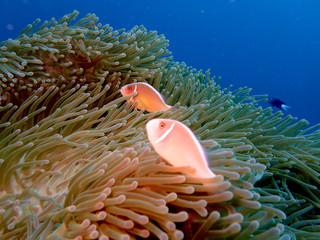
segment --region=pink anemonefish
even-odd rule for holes
[[[170,119],[152,119],[147,123],[146,127],[148,138],[153,147],[158,154],[164,159],[174,166],[190,166],[196,170],[188,175],[196,177],[203,178],[211,178],[216,176],[211,170],[208,165],[206,155],[200,143],[190,128],[178,121]]]
[[[123,86],[120,90],[121,94],[124,96],[128,95],[134,92],[137,92],[137,95],[127,100],[129,102],[130,100],[135,101],[139,100],[139,104],[135,107],[139,109],[139,110],[144,109],[149,112],[154,112],[162,110],[167,110],[171,108],[171,106],[166,104],[161,94],[149,84],[141,82],[137,82],[139,83],[134,83]]]

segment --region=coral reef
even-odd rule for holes
[[[102,26],[95,15],[90,14],[75,23],[71,23],[78,13],[74,12],[57,21],[53,19],[37,27],[38,21],[30,25],[15,39],[0,43],[0,239],[198,239],[316,239],[320,231],[319,216],[320,132],[317,126],[306,129],[308,123],[304,120],[298,121],[290,116],[283,118],[281,112],[273,113],[270,108],[264,109],[258,106],[258,97],[249,96],[250,89],[243,88],[233,91],[221,88],[210,75],[173,61],[168,50],[168,41],[161,35],[148,31],[143,27],[136,27],[129,31],[121,30],[115,31],[109,26]],[[189,176],[190,167],[173,167],[161,159],[154,151],[148,141],[145,129],[146,122],[156,117],[176,119],[189,126],[207,149],[210,167],[217,176],[202,184],[203,180]],[[136,82],[147,82],[167,97],[167,103],[173,106],[170,110],[151,113],[138,110],[126,101],[131,95],[122,97],[119,90],[124,84]]]

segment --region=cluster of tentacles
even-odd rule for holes
[[[283,118],[280,112],[272,113],[271,109],[261,109],[255,97],[249,95],[250,89],[243,88],[233,91],[222,89],[208,73],[203,73],[171,60],[167,39],[142,27],[136,27],[129,31],[121,30],[115,31],[107,25],[102,27],[95,15],[90,14],[75,23],[71,23],[78,13],[74,12],[57,21],[53,19],[37,27],[38,21],[30,25],[15,39],[0,43],[0,239],[205,239],[277,239],[316,238],[320,232],[319,217],[320,133],[317,126],[305,129],[308,124],[305,120],[298,121],[290,116]],[[146,122],[155,117],[176,119],[189,126],[208,152],[209,164],[216,176],[203,185],[203,179],[189,177],[190,167],[174,167],[163,160],[155,153],[147,139],[145,128]],[[146,81],[167,97],[167,103],[174,106],[171,110],[152,113],[141,111],[125,101],[131,96],[121,97],[119,88],[134,81]]]

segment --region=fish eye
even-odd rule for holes
[[[160,121],[160,126],[159,124],[160,129],[163,129],[165,127],[165,123],[161,122]]]
[[[130,87],[129,85],[128,90],[130,90],[131,92],[132,88],[131,85]]]

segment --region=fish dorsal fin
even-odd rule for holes
[[[167,130],[157,139],[155,143],[158,143],[164,140],[170,133],[172,131],[175,124],[174,122],[168,130]]]

